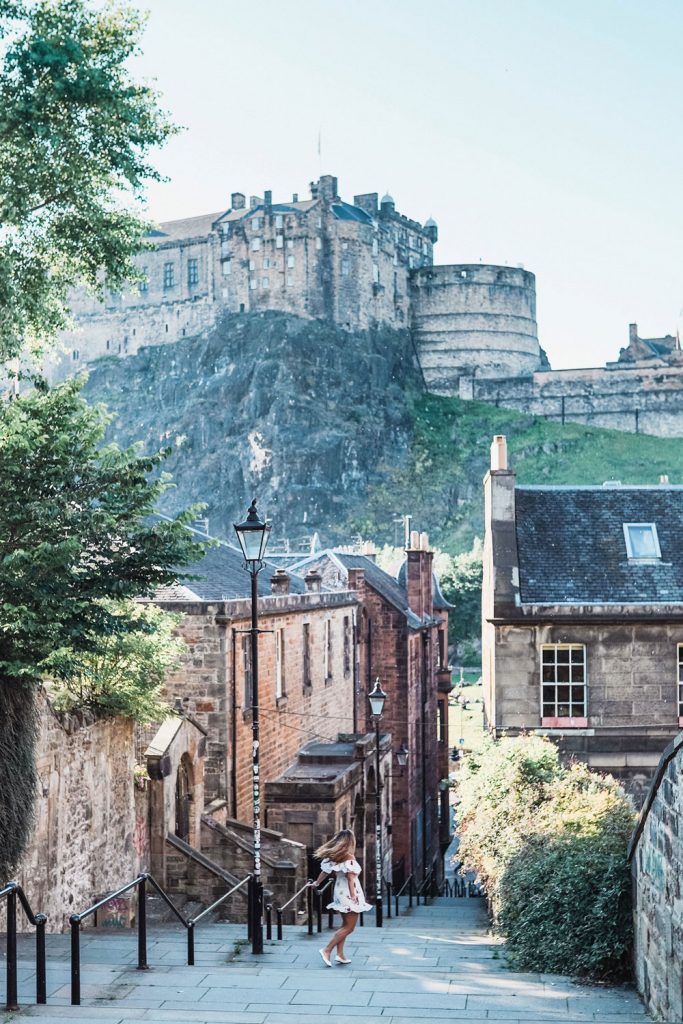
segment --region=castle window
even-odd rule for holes
[[[230,253],[230,245],[226,236],[221,242],[221,256],[228,256]]]
[[[468,274],[467,270],[461,270],[460,274],[461,278],[466,279],[468,275]]]
[[[149,285],[148,276],[148,270],[147,265],[141,268],[143,276],[142,280],[139,283],[138,289],[140,294],[144,294],[148,292]]]
[[[252,219],[252,230],[257,231],[260,229],[260,219],[259,217],[255,217],[253,218]]]
[[[264,257],[262,265],[264,270],[265,269],[269,269],[270,265],[270,261],[268,257]]]
[[[198,284],[199,280],[198,258],[189,258],[187,264],[187,274],[188,286],[192,287]]]
[[[254,270],[256,265],[254,260],[250,259],[249,262],[249,270]]]
[[[346,241],[342,241],[341,246],[342,250],[344,250],[344,251],[348,250],[348,242]]]
[[[262,278],[262,288],[264,289],[268,289],[269,287],[269,279],[267,276]]]
[[[623,527],[628,557],[632,560],[646,560],[661,559],[661,551],[658,538],[656,525],[652,523],[624,523]]]
[[[72,350],[72,360],[77,362],[80,358],[80,354],[79,350]]]
[[[377,256],[379,251],[377,238],[373,238],[372,243],[372,254],[373,256]]]
[[[345,258],[341,260],[341,272],[342,276],[349,276],[350,264],[349,260]]]
[[[222,276],[229,276],[231,273],[231,260],[227,259],[222,261]]]
[[[322,240],[320,236],[319,236],[317,237],[316,238],[316,249],[319,250],[322,248]]]
[[[554,644],[541,646],[541,655],[542,724],[549,726],[587,725],[587,693],[586,649],[584,644]]]
[[[317,222],[318,229],[319,228],[321,228],[323,224],[323,222],[322,217],[318,217]]]
[[[283,215],[279,214],[275,216],[275,228],[278,229],[282,229],[283,227]]]
[[[292,250],[294,243],[292,239],[288,239],[287,242],[287,248]]]
[[[255,290],[257,286],[257,283],[255,278],[250,278],[249,285],[249,286],[251,290]]]
[[[163,270],[163,285],[165,291],[173,288],[175,284],[175,268],[173,262],[165,262]]]
[[[108,352],[111,348],[111,343],[110,339],[107,339],[106,344],[106,349]]]
[[[294,278],[292,275],[288,275],[287,278],[287,286],[289,287],[293,287],[294,285]]]
[[[287,267],[292,269],[295,265],[295,259],[293,255],[289,255],[287,258]]]
[[[251,243],[251,247],[252,251],[256,251],[260,250],[261,244],[261,239],[257,237],[252,239]]]
[[[377,264],[373,262],[373,283],[378,284],[380,279],[379,274],[379,268]]]
[[[277,234],[279,235],[276,235],[276,248],[280,249],[283,248],[284,240],[283,236],[281,234]]]

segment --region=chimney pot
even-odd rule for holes
[[[278,568],[271,578],[271,590],[273,594],[289,594],[290,590],[290,578],[286,571],[282,568]]]
[[[428,535],[425,531],[420,534],[420,549],[424,551],[429,551],[429,540]]]
[[[659,478],[659,481],[660,485],[667,486],[669,485],[669,478],[668,474],[661,474]]]
[[[420,536],[418,531],[412,530],[410,533],[410,550],[419,550],[420,544],[419,538]]]
[[[634,342],[638,340],[638,327],[637,323],[629,323],[629,342]]]
[[[292,198],[292,202],[294,203],[298,203],[299,199],[299,197],[298,193],[293,193]]]
[[[507,441],[505,435],[495,435],[491,447],[491,471],[504,471],[508,469]]]
[[[310,569],[304,578],[306,588],[309,593],[320,593],[322,582],[322,575],[315,569]]]

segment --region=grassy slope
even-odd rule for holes
[[[353,526],[368,536],[391,541],[393,514],[412,513],[415,527],[427,531],[433,543],[453,553],[470,547],[473,537],[483,533],[482,480],[488,465],[490,443],[495,433],[508,436],[510,467],[516,471],[519,484],[600,484],[609,479],[619,479],[625,484],[657,484],[660,474],[667,473],[671,483],[683,483],[683,442],[679,439],[666,439],[571,424],[565,426],[536,417],[479,403],[424,394],[413,401],[414,427],[408,455],[401,466],[380,466],[380,481],[371,487],[367,507],[353,519]]]

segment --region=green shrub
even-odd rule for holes
[[[483,748],[467,758],[461,777],[460,855],[467,867],[475,870],[486,887],[496,925],[506,937],[509,962],[518,969],[564,973],[600,979],[622,977],[628,972],[631,941],[630,882],[626,852],[635,817],[632,802],[612,777],[593,774],[583,765],[562,766],[556,747],[543,737],[523,737],[486,742]]]

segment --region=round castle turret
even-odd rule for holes
[[[411,277],[412,325],[421,365],[429,390],[443,395],[465,394],[465,381],[473,377],[504,378],[528,376],[543,365],[537,334],[534,274],[519,268],[476,264],[425,267],[415,270]]]

